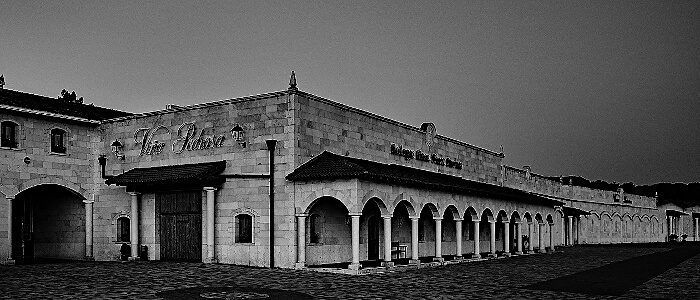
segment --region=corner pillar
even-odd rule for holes
[[[361,215],[358,214],[354,215],[350,215],[351,219],[351,233],[352,255],[352,260],[350,266],[349,264],[349,269],[355,270],[359,270],[361,266],[359,256],[359,245],[360,217]]]
[[[7,241],[8,253],[7,264],[14,264],[14,260],[12,255],[13,245],[13,233],[12,235],[13,227],[13,201],[15,198],[15,195],[5,196],[8,202],[7,219]]]
[[[306,235],[305,231],[306,225],[306,217],[309,215],[304,214],[300,214],[296,216],[297,218],[297,261],[295,265],[296,268],[304,268],[306,265],[305,251],[306,249]]]
[[[207,208],[207,214],[206,218],[207,222],[207,234],[206,238],[207,244],[207,256],[204,263],[216,263],[215,248],[215,192],[217,189],[213,187],[204,187],[204,191],[206,192]]]
[[[131,200],[131,208],[130,229],[131,251],[131,255],[130,260],[139,260],[138,252],[139,244],[139,212],[138,208],[139,204],[139,197],[140,193],[136,192],[130,192]]]
[[[94,201],[84,201],[85,205],[85,254],[86,260],[94,260],[93,253],[93,205]]]
[[[435,229],[436,233],[435,244],[435,260],[440,262],[444,261],[443,257],[442,256],[442,218],[436,218],[434,219],[435,223]]]

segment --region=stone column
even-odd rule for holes
[[[85,256],[87,260],[93,260],[93,205],[94,201],[84,200],[85,208]]]
[[[13,195],[9,195],[5,197],[8,201],[7,220],[7,234],[8,256],[8,263],[13,264],[14,260],[12,256],[13,236],[13,201],[16,197]]]
[[[572,245],[573,243],[573,216],[568,216],[568,223],[567,234],[566,245]]]
[[[556,251],[555,250],[554,240],[553,239],[554,223],[549,223],[549,241],[550,247],[549,251],[552,252]]]
[[[351,227],[352,235],[351,233],[352,243],[352,261],[350,265],[349,264],[349,269],[356,270],[360,269],[359,250],[359,246],[360,216],[362,215],[351,215]]]
[[[544,228],[544,223],[538,223],[538,248],[539,246],[538,252],[542,253],[546,252],[544,244],[543,232]]]
[[[495,241],[496,237],[495,235],[496,233],[496,229],[495,224],[496,226],[496,222],[495,220],[491,220],[490,222],[489,220],[490,230],[490,250],[489,257],[496,257],[496,245]]]
[[[533,253],[534,246],[533,243],[533,231],[532,224],[528,222],[527,224],[528,226],[528,239],[529,237],[528,246],[528,250],[527,248],[528,253]]]
[[[561,222],[561,233],[560,231],[561,237],[561,245],[564,246],[566,245],[566,239],[565,235],[566,229],[566,217],[562,215]],[[601,221],[602,222],[602,218]],[[602,223],[601,224],[602,227]]]
[[[699,223],[699,218],[694,218],[694,229],[695,227],[694,234],[694,241],[699,241],[699,227],[698,229]]]
[[[463,255],[462,250],[462,223],[463,219],[454,219],[455,223],[456,239],[456,259],[461,260]]]
[[[517,246],[516,244],[517,249],[516,254],[521,255],[523,254],[522,243],[522,237],[521,228],[523,223],[522,221],[520,222],[515,223],[517,230],[516,234],[518,235],[516,236],[517,242]]]
[[[419,257],[418,244],[419,246],[418,237],[418,233],[419,217],[416,217],[413,216],[409,217],[411,220],[411,259],[410,263],[413,264],[419,264]]]
[[[509,220],[507,220],[503,222],[504,228],[504,256],[508,257],[509,256],[511,255],[510,248],[510,228],[510,224]]]
[[[297,261],[295,265],[296,268],[301,268],[305,267],[306,257],[305,259],[306,237],[305,229],[306,227],[306,221],[307,214],[298,214],[297,217]]]
[[[435,223],[435,229],[436,233],[435,244],[435,260],[438,261],[443,261],[442,252],[442,219],[440,218],[436,218],[434,219]]]
[[[472,256],[472,258],[481,258],[480,251],[480,239],[479,234],[480,230],[479,226],[480,224],[480,220],[473,221],[474,223],[474,252]]]
[[[139,201],[139,197],[140,193],[136,192],[130,192],[131,200],[131,209],[130,228],[131,250],[131,255],[130,260],[138,260],[139,236],[139,211],[138,207]]]
[[[207,202],[207,214],[206,218],[207,222],[207,256],[205,262],[208,263],[216,263],[215,246],[215,194],[216,188],[210,187],[205,187]],[[271,228],[270,231],[275,230]]]
[[[391,259],[391,247],[392,249],[391,240],[391,215],[382,215],[384,227],[384,265],[387,267],[393,266],[393,263]]]

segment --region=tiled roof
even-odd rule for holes
[[[286,177],[290,181],[301,181],[346,178],[357,178],[372,181],[387,182],[410,186],[414,186],[449,192],[455,192],[472,195],[478,195],[502,198],[546,205],[562,205],[563,202],[536,195],[520,190],[465,179],[460,177],[418,169],[400,165],[382,163],[339,155],[325,151],[299,167]]]
[[[0,105],[4,105],[29,110],[47,112],[55,114],[87,119],[96,121],[133,115],[131,113],[90,105],[68,102],[58,99],[16,91],[4,89],[0,89]]]
[[[226,161],[212,162],[193,164],[165,166],[145,168],[135,168],[119,175],[111,177],[106,180],[106,184],[112,184],[129,187],[130,189],[165,185],[173,187],[184,186],[193,186],[219,182],[223,179],[218,176],[226,167]]]

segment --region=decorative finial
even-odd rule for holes
[[[3,89],[5,84],[4,74],[0,75],[0,89]]]
[[[297,90],[297,86],[296,79],[294,71],[292,71],[289,84],[289,90]]]

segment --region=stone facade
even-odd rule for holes
[[[436,134],[434,124],[409,125],[299,91],[293,86],[285,91],[188,106],[102,120],[83,119],[67,115],[1,110],[0,120],[16,123],[18,146],[0,148],[0,191],[8,201],[0,203],[0,213],[6,222],[0,222],[2,261],[12,262],[14,257],[88,258],[103,261],[123,259],[122,246],[130,246],[129,259],[173,259],[172,235],[195,232],[197,236],[181,236],[197,251],[194,260],[255,266],[272,266],[288,268],[336,264],[356,270],[364,262],[379,261],[386,265],[434,260],[490,257],[549,251],[561,245],[666,241],[669,230],[666,208],[656,206],[656,198],[579,187],[502,164],[505,155]],[[488,192],[460,191],[355,177],[291,180],[287,177],[326,151],[384,165],[427,171],[477,183]],[[156,185],[106,184],[104,180],[116,180],[132,172],[225,161],[225,167],[215,184],[186,185],[160,182]],[[697,241],[697,208],[670,210],[683,212],[673,232],[686,233]],[[167,210],[163,194],[183,192],[199,202],[187,211]],[[58,127],[66,132],[66,153],[50,153],[50,130]],[[276,140],[272,179],[268,140]],[[507,191],[516,191],[535,202],[511,196]],[[274,214],[271,210],[271,189],[274,197]],[[23,205],[23,210],[9,207],[15,203]],[[23,229],[26,222],[33,224],[33,229]],[[22,236],[26,230],[32,237]]]

